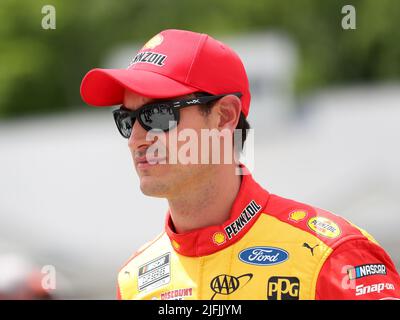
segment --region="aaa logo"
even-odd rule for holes
[[[241,288],[245,286],[252,278],[254,274],[248,273],[249,274],[244,274],[238,277],[233,276],[224,274],[216,276],[211,282],[210,286],[214,294],[211,298],[212,301],[217,294],[225,295],[229,295]]]

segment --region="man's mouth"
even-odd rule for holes
[[[146,168],[160,164],[166,164],[166,157],[148,157],[145,156],[141,157],[135,158],[135,161],[137,168],[141,168],[142,169]]]

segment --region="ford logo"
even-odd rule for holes
[[[282,249],[273,247],[264,247],[258,246],[260,247],[253,247],[242,250],[239,254],[239,259],[243,262],[249,264],[263,266],[267,266],[279,264],[285,262],[289,256],[288,252]]]

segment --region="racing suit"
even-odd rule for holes
[[[165,230],[155,239],[138,250],[121,269],[118,276],[118,299],[223,299],[227,300],[242,299],[272,300],[323,299],[400,299],[400,278],[390,257],[368,233],[340,217],[324,210],[271,194],[254,181],[251,175],[244,175],[240,189],[231,209],[229,220],[221,225],[208,227],[181,234],[176,233],[169,212],[166,217]]]

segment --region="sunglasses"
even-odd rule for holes
[[[201,96],[189,99],[173,101],[173,100],[155,103],[147,104],[135,110],[130,110],[122,105],[119,109],[113,111],[113,116],[118,129],[121,134],[124,138],[129,138],[131,134],[136,118],[141,125],[147,132],[153,129],[157,129],[166,132],[178,125],[180,117],[180,110],[183,108],[198,105],[205,105],[230,94],[223,94],[221,95],[211,95]],[[240,98],[242,94],[238,92],[232,94]]]

